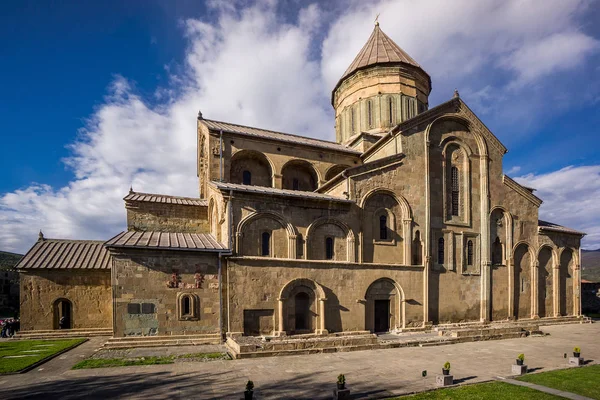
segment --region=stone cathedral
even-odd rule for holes
[[[331,103],[335,111],[335,142],[316,139],[208,119],[199,112],[197,119],[197,166],[199,197],[191,198],[131,191],[124,197],[128,229],[106,241],[68,240],[40,237],[20,263],[22,328],[26,330],[56,330],[61,317],[65,328],[110,328],[114,337],[187,335],[250,336],[324,335],[348,331],[399,332],[445,323],[551,319],[580,315],[580,242],[584,233],[537,219],[541,202],[532,188],[524,187],[503,173],[503,157],[507,149],[455,92],[453,98],[432,108],[428,101],[432,85],[430,75],[376,25],[367,42],[332,90]]]

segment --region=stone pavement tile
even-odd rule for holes
[[[580,395],[570,392],[563,391],[536,384],[516,380],[508,378],[501,380],[504,382],[515,385],[527,387],[533,389],[547,393],[566,398],[574,400],[593,400],[593,399]]]

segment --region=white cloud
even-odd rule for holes
[[[519,172],[521,169],[521,167],[519,166],[514,166],[506,173],[509,175],[515,174]]]
[[[583,248],[600,248],[600,198],[600,166],[594,165],[592,166],[571,166],[555,171],[543,174],[530,174],[515,178],[519,183],[537,189],[536,195],[544,201],[540,210],[540,218],[588,233],[583,242]]]
[[[583,62],[597,42],[578,30],[578,21],[588,2],[549,0],[542,5],[537,1],[496,1],[476,2],[468,0],[415,2],[409,0],[366,3],[356,0],[335,8],[340,14],[323,10],[316,2],[300,11],[295,24],[283,23],[275,0],[264,0],[250,5],[246,0],[223,2],[211,0],[210,22],[191,19],[181,24],[189,45],[183,65],[166,65],[167,71],[184,71],[172,75],[168,86],[157,88],[151,101],[141,98],[125,77],[116,77],[103,104],[90,117],[76,142],[71,146],[72,156],[65,161],[76,178],[60,189],[38,183],[0,196],[0,248],[4,250],[25,251],[37,237],[40,227],[48,237],[91,238],[105,239],[125,228],[125,212],[122,200],[131,183],[135,190],[195,196],[198,188],[195,165],[195,118],[200,108],[206,118],[218,119],[311,136],[332,139],[334,122],[328,101],[331,89],[370,35],[376,13],[380,13],[381,28],[432,74],[434,89],[441,93],[438,98],[450,98],[456,85],[464,96],[471,94],[479,109],[492,115],[502,112],[507,98],[494,82],[473,79],[477,74],[496,69],[511,73],[510,81],[536,82],[556,72]],[[558,45],[574,61],[563,65],[557,63],[548,49]],[[531,54],[544,58],[551,66],[531,65]],[[314,59],[315,49],[320,47],[322,59]],[[578,44],[569,47],[570,39]]]

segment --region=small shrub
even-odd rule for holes
[[[345,378],[344,374],[339,374],[341,375],[338,375],[337,379],[337,383],[341,384],[345,384]]]
[[[450,361],[449,363],[448,361],[444,364],[443,369],[448,370],[450,370],[451,366]]]
[[[523,353],[522,353],[518,355],[517,358],[518,359],[521,361],[524,361],[525,357]]]
[[[254,390],[254,385],[253,381],[249,380],[248,380],[246,384],[245,390],[249,392]]]
[[[577,353],[581,353],[581,351],[580,347],[574,347],[573,352]]]

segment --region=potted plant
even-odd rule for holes
[[[443,366],[442,371],[443,375],[449,375],[450,370],[451,366],[451,364],[447,361]]]
[[[519,354],[516,360],[516,364],[519,365],[523,365],[525,357],[523,353]]]
[[[345,389],[345,377],[343,374],[339,374],[337,378],[337,388],[338,390],[342,390]]]
[[[573,356],[577,358],[581,357],[580,356],[581,351],[580,347],[574,347],[573,352]]]
[[[244,399],[247,400],[252,400],[253,398],[253,393],[254,385],[253,381],[249,380],[248,380],[245,387],[244,395]]]

